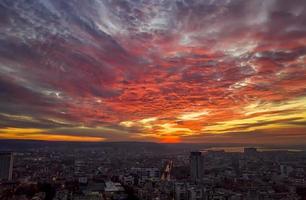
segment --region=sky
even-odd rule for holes
[[[90,0],[86,1],[80,0],[0,0],[0,139],[23,139],[61,141],[134,141],[208,143],[302,144],[306,144],[306,0]]]

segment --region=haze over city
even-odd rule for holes
[[[171,143],[245,143],[268,144],[305,144],[306,140],[306,3],[302,0],[210,0],[205,1],[183,0],[121,1],[101,0],[83,1],[43,0],[39,1],[1,0],[0,8],[0,139],[44,140],[57,141],[145,141]]]

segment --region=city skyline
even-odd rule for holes
[[[237,143],[272,144],[306,144],[306,2],[301,0],[253,0],[249,1],[237,0],[219,0],[201,1],[183,0],[165,1],[161,0],[145,1],[111,1],[105,0],[81,1],[45,0],[29,2],[18,0],[16,1],[0,1],[0,139],[97,142],[102,141],[147,141],[167,143]]]

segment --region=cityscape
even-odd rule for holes
[[[152,143],[126,143],[114,143],[96,144],[95,147],[66,144],[60,144],[56,147],[47,145],[39,148],[30,148],[25,150],[12,152],[4,151],[0,154],[0,169],[1,173],[0,196],[1,200],[125,200],[133,199],[138,200],[254,200],[269,200],[273,199],[290,200],[301,200],[306,199],[306,151],[286,148],[282,149],[247,147],[230,147],[206,148],[202,145],[168,145]],[[202,148],[202,150],[192,151],[193,148]]]
[[[0,200],[306,200],[306,0],[0,0]]]

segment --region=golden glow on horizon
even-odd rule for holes
[[[0,129],[0,139],[10,139],[31,140],[35,140],[56,141],[68,141],[89,142],[96,142],[103,141],[106,139],[104,138],[98,137],[78,136],[71,135],[55,134],[51,134],[41,129],[29,128],[4,128]]]
[[[297,123],[302,123],[306,121],[306,97],[301,97],[290,100],[272,103],[262,101],[252,102],[239,109],[228,110],[224,109],[223,113],[218,110],[211,109],[197,112],[185,112],[173,118],[164,118],[154,117],[138,120],[121,122],[120,124],[126,127],[138,127],[142,132],[137,134],[142,136],[140,138],[156,138],[161,142],[180,142],[182,137],[206,134],[213,135],[224,134],[236,132],[246,133],[251,132],[271,130],[293,129],[299,126]],[[226,114],[230,112],[234,114]]]
[[[241,110],[235,111],[240,115],[236,118],[231,118],[224,121],[219,120],[211,122],[211,118],[216,117],[222,118],[222,116],[218,116],[214,110],[195,112],[186,112],[178,116],[175,121],[171,120],[159,120],[159,118],[155,117],[148,118],[136,121],[128,121],[122,122],[119,124],[129,127],[138,127],[143,129],[142,137],[152,137],[156,136],[160,140],[167,137],[172,137],[193,136],[201,134],[222,134],[234,132],[251,132],[263,130],[274,130],[282,128],[289,129],[298,126],[290,122],[302,122],[306,121],[306,97],[302,97],[291,100],[285,102],[273,103],[254,102],[247,105]],[[178,120],[181,120],[185,123],[181,124]],[[204,122],[208,122],[206,126]]]
[[[263,130],[289,129],[299,126],[295,123],[302,123],[306,121],[306,97],[301,97],[284,102],[274,103],[255,102],[247,105],[240,111],[236,111],[240,114],[239,117],[222,121],[209,121],[218,114],[213,110],[196,112],[186,112],[173,119],[161,119],[158,117],[151,117],[133,121],[126,121],[120,122],[120,125],[129,128],[135,127],[141,130],[137,135],[144,139],[147,137],[157,138],[160,142],[180,142],[182,136],[193,136],[203,134],[222,134],[234,132],[251,132]],[[103,141],[107,139],[100,137],[93,137],[78,135],[57,134],[60,130],[53,130],[33,128],[16,128],[11,127],[0,129],[0,138],[15,139],[51,140],[52,141],[87,141],[91,142],[98,141]],[[76,132],[83,129],[92,131],[94,128],[85,127],[74,127]],[[25,116],[12,116],[16,119],[22,119],[33,120],[29,117]],[[181,124],[179,120],[183,122]],[[203,122],[209,122],[206,124]]]
[[[161,144],[162,143],[180,143],[181,141],[180,137],[176,136],[167,136],[160,139]]]
[[[32,128],[17,128],[7,127],[9,128],[4,128],[0,129],[0,133],[3,134],[22,134],[20,135],[27,134],[31,134],[40,133],[44,131],[42,129]]]

